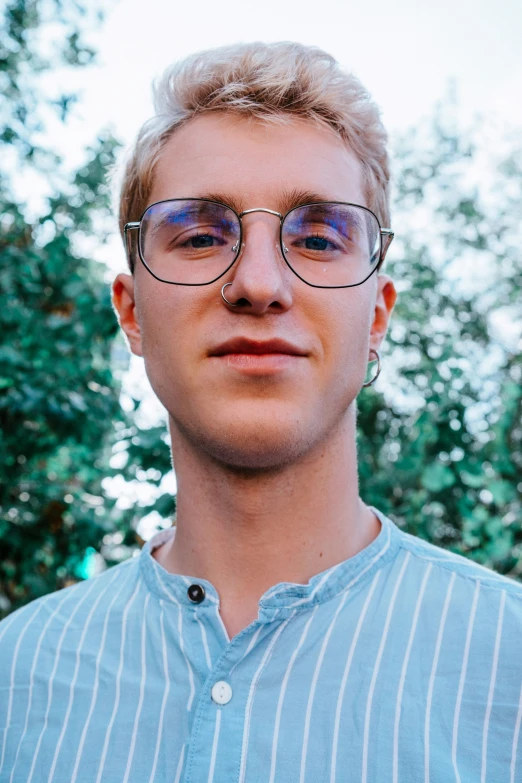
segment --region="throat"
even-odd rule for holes
[[[168,572],[206,580],[213,585],[219,596],[221,617],[230,640],[258,617],[260,599],[272,587],[285,582],[306,585],[314,576],[352,557],[371,544],[380,532],[381,524],[372,510],[361,503],[361,514],[358,524],[353,526],[340,519],[334,530],[329,524],[327,536],[317,523],[291,531],[268,525],[260,530],[238,525],[235,529],[219,530],[219,528],[208,529],[206,535],[195,537],[193,529],[179,522],[175,536],[153,551],[153,556]]]

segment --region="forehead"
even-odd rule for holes
[[[261,206],[284,212],[293,205],[289,203],[289,193],[304,192],[316,194],[319,200],[346,201],[368,206],[364,191],[361,163],[341,139],[329,128],[320,127],[303,120],[293,120],[287,124],[269,124],[256,120],[239,118],[229,114],[217,114],[198,117],[176,131],[167,142],[155,167],[153,188],[148,203],[176,197],[202,197],[219,194],[239,211]]]

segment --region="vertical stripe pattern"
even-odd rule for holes
[[[367,595],[360,615],[359,615],[357,624],[344,670],[336,708],[333,742],[331,769],[331,783],[334,783],[336,779],[337,761],[337,756],[339,736],[341,713],[342,707],[344,703],[345,691],[349,673],[361,630],[372,596],[377,584],[380,574],[377,573],[372,582],[371,587]]]
[[[486,711],[484,722],[482,744],[482,760],[481,783],[485,783],[486,779],[487,761],[487,748],[489,727],[495,687],[502,630],[506,593],[502,591],[497,625],[493,658]]]
[[[476,584],[468,623],[464,653],[459,683],[456,706],[454,715],[452,745],[452,763],[457,783],[461,783],[461,780],[457,764],[457,751],[458,735],[460,712],[465,683],[472,636],[480,588],[480,582],[477,580]]]
[[[278,699],[272,743],[272,751],[270,773],[270,779],[269,783],[273,783],[276,769],[277,752],[282,709],[285,694],[291,672],[296,659],[308,633],[311,624],[317,611],[317,605],[312,612],[304,627],[302,634],[293,652],[288,665],[286,669]]]
[[[410,557],[410,552],[405,557],[394,586],[379,647],[370,685],[366,709],[364,728],[363,751],[362,783],[366,783],[368,774],[368,763],[369,741],[371,712],[376,683],[380,667],[381,661],[388,635],[392,615],[400,586]]]
[[[152,552],[176,532],[161,531],[138,556],[91,579],[45,597],[16,612],[0,624],[0,780],[12,783],[112,782],[131,783],[315,783],[437,781],[507,781],[517,783],[521,777],[522,683],[522,586],[402,532],[378,512],[382,533],[362,552],[297,584],[282,581],[261,595],[257,619],[230,639],[219,611],[220,597],[211,582],[165,571]],[[201,603],[191,601],[189,587],[200,582],[205,591]],[[220,703],[222,688],[212,688],[217,682],[230,686],[230,700]]]
[[[303,783],[305,776],[305,769],[311,719],[312,707],[318,679],[328,643],[339,614],[343,607],[350,591],[345,591],[332,619],[329,625],[322,644],[319,653],[313,674],[307,706],[305,722],[305,726],[301,759],[300,776],[300,783]]]
[[[456,576],[453,572],[448,586],[444,605],[439,625],[438,633],[429,682],[428,687],[428,694],[425,718],[424,750],[425,754],[425,783],[429,783],[430,777],[430,743],[431,739],[430,735],[431,713],[431,709],[436,675],[448,611]]]
[[[398,761],[399,753],[399,729],[401,712],[402,700],[408,665],[421,607],[429,576],[432,568],[431,562],[426,569],[425,572],[416,604],[406,651],[402,668],[397,697],[395,716],[393,743],[393,783],[397,783],[399,774],[399,765]]]

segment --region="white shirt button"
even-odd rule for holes
[[[227,704],[232,698],[232,690],[230,685],[225,681],[218,681],[213,685],[211,692],[211,696],[213,701],[218,704],[223,705]]]

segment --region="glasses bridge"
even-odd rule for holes
[[[245,210],[238,215],[241,219],[244,215],[256,212],[262,212],[274,215],[278,217],[282,221],[284,216],[280,213],[266,208],[253,208],[251,209]]]

